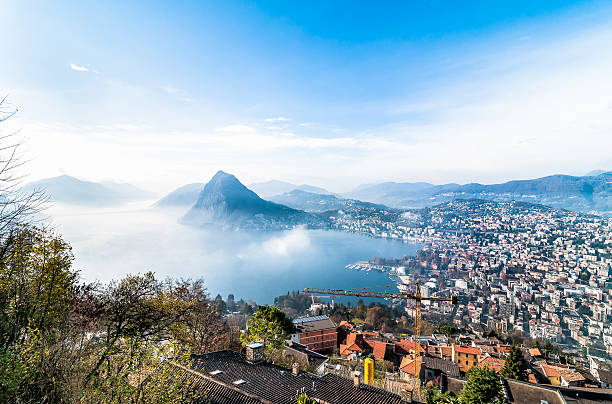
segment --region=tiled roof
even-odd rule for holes
[[[381,341],[374,341],[373,356],[374,354],[375,359],[379,361],[385,359],[387,355],[387,345],[391,345]]]
[[[455,345],[457,344],[454,345],[455,352],[465,353],[466,354],[477,355],[477,356],[481,354],[481,349],[469,346],[467,346]]]
[[[479,361],[479,365],[482,366],[486,366],[490,369],[494,370],[499,373],[503,367],[505,363],[505,360],[503,359],[488,356]]]
[[[219,404],[253,404],[267,402],[242,392],[236,388],[222,383],[213,381],[196,373],[173,364],[167,363],[161,370],[172,381],[172,385],[181,387],[184,402],[194,403]]]
[[[511,403],[535,403],[548,402],[548,404],[565,404],[565,402],[558,390],[551,388],[529,383],[506,379],[502,379],[509,397]]]
[[[402,360],[399,369],[403,372],[408,373],[414,376],[419,376],[420,374],[422,359],[418,362],[414,360],[414,359],[407,356],[405,356]]]
[[[399,352],[402,353],[407,354],[412,352],[412,353],[416,352],[416,346],[418,345],[421,353],[425,353],[426,352],[422,345],[410,340],[401,340],[395,343],[397,351],[399,347]]]
[[[570,369],[558,368],[558,372],[563,379],[567,382],[578,381],[584,381],[585,379],[580,373],[574,370]]]
[[[317,316],[313,317],[306,317],[294,319],[293,322],[298,332],[302,333],[305,332],[312,332],[335,328],[336,328],[335,324],[326,316]]]
[[[443,372],[448,376],[459,376],[460,374],[459,366],[455,363],[451,361],[439,358],[428,356],[423,356],[423,363],[425,367],[431,369],[435,370],[439,370]]]
[[[546,364],[542,364],[540,365],[546,377],[560,377],[560,374],[557,367],[551,366]]]
[[[529,354],[533,357],[535,357],[542,356],[541,351],[537,348],[533,348],[529,349]]]
[[[599,378],[600,381],[607,384],[612,384],[612,372],[607,371],[600,368],[597,371]]]
[[[192,355],[193,363],[190,370],[197,373],[208,384],[213,383],[223,386],[223,392],[229,388],[233,391],[241,393],[249,399],[258,401],[216,401],[212,403],[246,403],[263,402],[283,404],[295,404],[298,395],[304,392],[310,397],[332,404],[348,403],[399,404],[403,401],[399,395],[377,388],[363,384],[355,388],[352,380],[333,374],[328,374],[321,376],[303,372],[296,376],[289,370],[264,362],[254,363],[248,363],[243,355],[233,351],[225,350],[199,355]],[[182,377],[182,373],[189,373],[189,370],[177,368],[178,377]],[[243,384],[233,385],[237,380],[245,380]],[[218,369],[220,373],[210,374]]]

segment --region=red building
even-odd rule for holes
[[[306,346],[309,349],[313,351],[332,351],[337,345],[337,339],[338,335],[336,325],[326,316],[316,316],[314,317],[305,317],[294,319],[293,322],[296,328],[296,334],[292,335],[292,340]]]

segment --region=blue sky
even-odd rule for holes
[[[301,183],[307,182],[341,191],[361,183],[380,181],[491,182],[561,173],[580,174],[595,168],[612,168],[612,51],[612,7],[606,2],[526,1],[465,2],[461,1],[355,2],[82,2],[10,1],[3,3],[0,20],[5,38],[0,45],[0,93],[6,93],[20,112],[4,130],[19,128],[26,139],[32,180],[64,173],[94,180],[111,179],[128,181],[161,192],[185,183],[208,179],[218,168],[234,173],[246,183],[274,178]]]

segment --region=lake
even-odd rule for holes
[[[390,257],[415,254],[417,246],[396,240],[378,239],[356,234],[333,231],[298,229],[279,232],[228,232],[194,228],[179,224],[177,219],[184,212],[152,209],[133,206],[110,209],[89,209],[56,205],[48,211],[58,232],[72,245],[75,256],[75,265],[84,280],[106,282],[129,273],[152,271],[159,277],[203,278],[213,298],[218,292],[225,298],[231,292],[238,298],[251,299],[259,303],[272,303],[275,296],[309,287],[336,288],[358,288],[381,285],[388,285],[392,283],[387,275],[376,271],[365,272],[345,269],[345,265],[377,256]]]

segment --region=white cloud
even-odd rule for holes
[[[239,133],[253,133],[257,130],[252,126],[240,124],[235,124],[233,125],[229,125],[217,128],[215,132]]]
[[[267,118],[263,120],[266,122],[286,122],[291,120],[290,118],[284,117],[278,117],[274,118]]]
[[[266,129],[271,130],[277,131],[280,130],[284,130],[288,128],[288,125],[284,124],[286,125],[282,125],[270,126],[266,127]]]
[[[85,72],[90,72],[90,69],[84,66],[82,66],[71,63],[70,66],[71,69],[76,71]]]
[[[175,87],[171,85],[166,85],[161,87],[163,91],[164,91],[169,94],[177,94],[182,93],[182,90]]]

